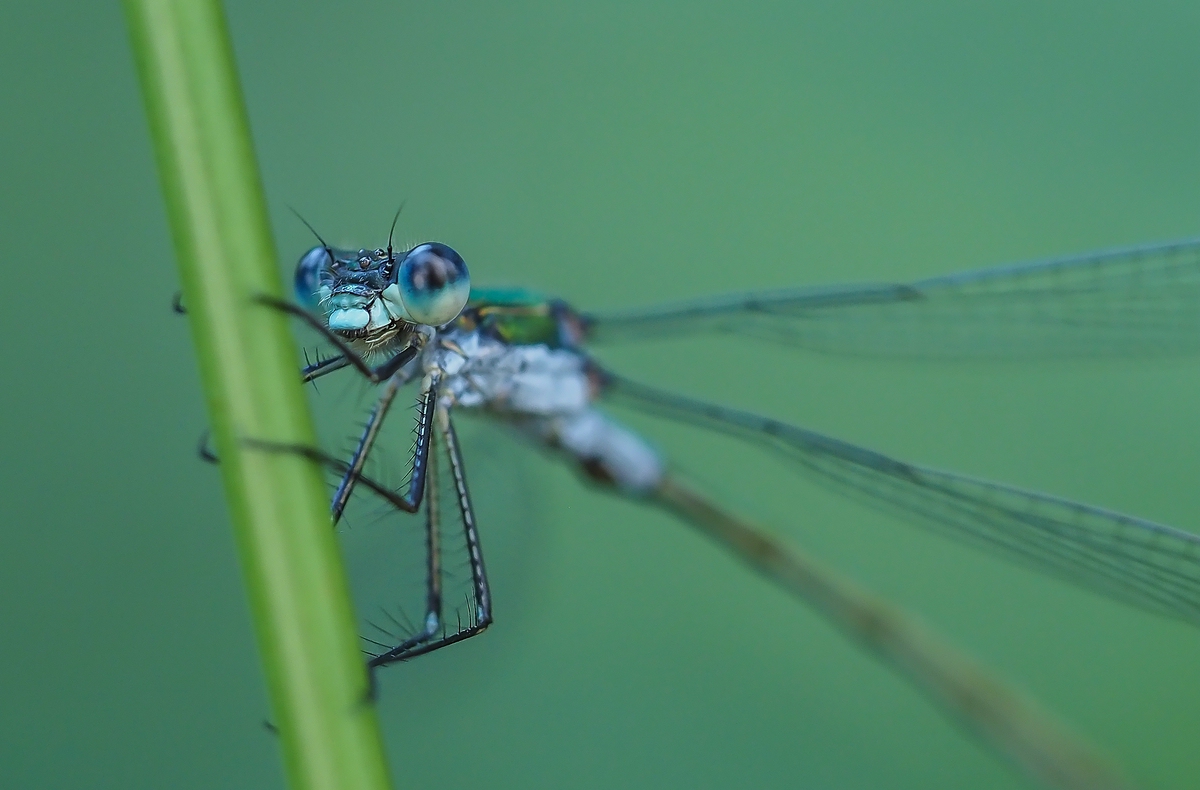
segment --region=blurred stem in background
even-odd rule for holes
[[[224,15],[217,0],[126,0],[124,6],[146,107],[203,385],[276,725],[291,786],[298,789],[359,790],[387,788],[388,775],[349,598],[320,471],[300,456],[246,449],[247,437],[292,444],[314,444],[314,433],[297,370],[294,347],[284,315],[253,303],[255,294],[281,294],[275,251]]]
[[[752,525],[729,514],[680,481],[668,476],[655,495],[657,503],[725,546],[760,573],[815,608],[835,627],[882,659],[989,746],[1040,783],[1065,790],[1114,790],[1128,786],[1110,764],[1046,713],[1033,700],[1014,689],[988,669],[941,640],[895,606],[867,592],[798,551],[788,547]]]

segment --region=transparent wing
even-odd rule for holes
[[[605,393],[625,405],[679,421],[692,423],[757,442],[798,463],[803,470],[849,494],[988,548],[1147,608],[1200,625],[1200,536],[1164,525],[1051,496],[903,462],[865,448],[775,420],[682,397],[614,377]]]
[[[899,284],[885,283],[821,287],[730,295],[711,299],[587,316],[590,342],[610,342],[697,331],[736,333],[828,353],[919,358],[1174,355],[1200,351],[1200,238],[964,272]]]

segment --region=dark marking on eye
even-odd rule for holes
[[[433,289],[440,289],[447,283],[447,265],[445,261],[439,257],[432,259],[427,270],[428,286]]]

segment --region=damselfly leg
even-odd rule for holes
[[[493,621],[491,594],[473,507],[470,497],[459,442],[447,409],[437,411],[438,435],[450,473],[454,503],[452,508],[446,508],[433,493],[426,499],[427,550],[430,557],[427,620],[422,631],[375,655],[368,662],[371,667],[381,667],[431,652],[476,636],[488,628]],[[457,514],[461,525],[471,579],[471,604],[468,608],[466,623],[457,618],[453,626],[443,620],[441,613],[440,567],[436,563],[439,536],[446,509]],[[429,464],[430,485],[437,492],[437,461]]]
[[[370,365],[365,358],[337,333],[329,329],[325,322],[302,307],[282,299],[268,295],[259,295],[255,300],[262,304],[297,317],[335,347],[346,364],[352,366],[371,383],[378,384],[390,378],[419,353],[421,346],[419,342],[409,343],[377,366]],[[310,374],[319,372],[315,369],[311,371],[306,369],[304,374],[306,382],[318,376]],[[321,368],[321,372],[332,372],[334,362],[327,360],[329,370]],[[317,363],[318,369],[323,363]]]
[[[340,354],[307,366],[301,372],[305,383],[346,366],[352,367],[368,381],[374,384],[387,381],[370,415],[346,470],[334,494],[331,506],[334,523],[339,521],[381,427],[398,391],[413,378],[414,372],[405,369],[406,364],[414,358],[421,348],[420,335],[414,335],[415,342],[404,345],[401,350],[379,365],[373,367],[341,337],[327,327],[324,321],[298,305],[271,297],[261,296],[258,302],[300,318],[337,348]],[[424,490],[424,478],[433,413],[437,398],[438,378],[430,377],[425,383],[420,396],[416,430],[416,442],[412,459],[408,490],[400,507],[410,513],[418,511]]]
[[[424,496],[434,414],[436,409],[440,377],[430,375],[424,382],[418,402],[418,412],[416,424],[416,439],[410,467],[409,480],[406,493],[395,503],[397,507],[409,513],[417,512]],[[384,419],[399,389],[408,379],[401,371],[391,377],[381,396],[377,401],[334,495],[331,507],[335,523],[339,520],[362,472],[370,451],[379,435]]]
[[[370,647],[368,665],[375,668],[403,661],[470,638],[486,630],[493,622],[491,593],[459,443],[448,410],[442,409],[436,412],[430,432],[428,462],[421,475],[424,496],[418,499],[417,508],[410,509],[410,496],[396,493],[391,487],[367,475],[360,474],[357,479],[362,486],[395,510],[410,512],[423,506],[425,510],[425,561],[424,619],[415,627],[395,621],[397,630],[376,626],[376,630],[394,639],[388,644],[374,638],[363,637]],[[470,574],[470,597],[464,618],[461,610],[450,623],[444,614],[445,567],[442,559],[445,525],[457,516]],[[335,456],[313,447],[248,439],[247,445],[256,449],[297,454],[315,461],[339,475],[346,475],[350,465]],[[450,503],[441,498],[441,463],[438,458],[448,466]]]
[[[309,383],[322,376],[351,365],[346,357],[339,355],[335,355],[307,365],[301,370],[302,380],[303,383]]]

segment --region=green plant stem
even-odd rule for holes
[[[721,509],[677,480],[668,476],[656,494],[656,502],[734,552],[756,570],[812,606],[841,631],[885,661],[987,744],[1042,784],[1066,790],[1113,790],[1128,787],[1113,767],[1085,743],[1070,733],[1031,699],[1012,688],[989,669],[957,651],[893,605],[865,591],[810,558]]]
[[[382,789],[389,782],[375,713],[367,701],[367,679],[319,469],[300,457],[248,449],[243,440],[250,437],[291,444],[312,444],[315,436],[297,371],[294,347],[284,315],[254,303],[255,294],[281,294],[277,260],[223,12],[216,0],[126,0],[124,5],[147,112],[209,414],[268,687],[288,778],[293,788],[332,790]]]

